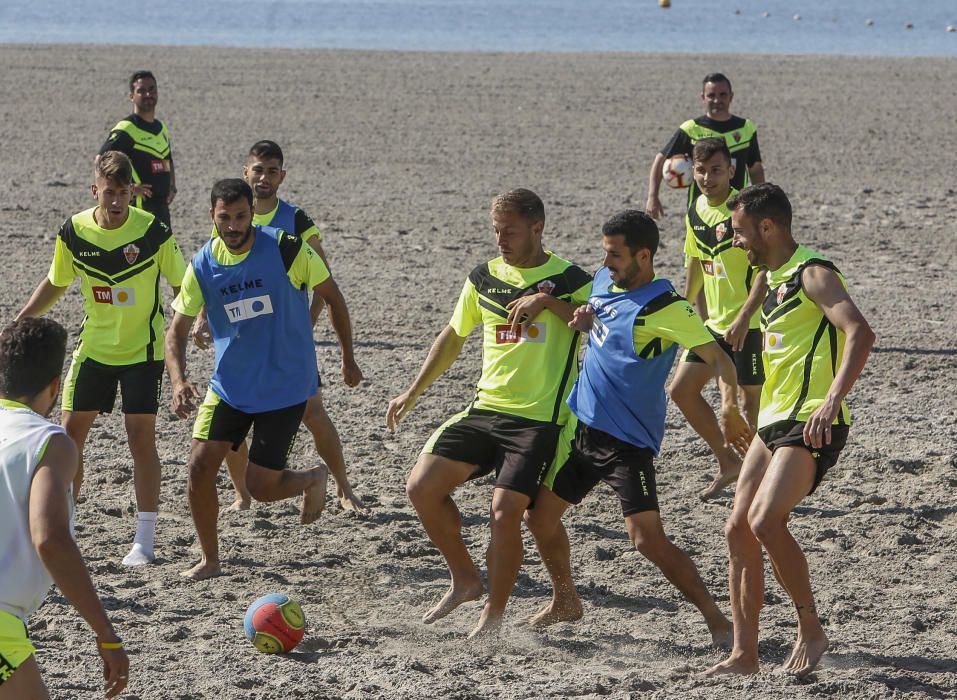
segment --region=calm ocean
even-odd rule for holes
[[[127,2],[108,0],[1,0],[0,5],[0,43],[134,43],[182,45],[480,51],[586,51],[835,54],[957,56],[957,33],[947,33],[946,28],[957,24],[957,0],[673,0],[671,9],[660,9],[656,0],[235,0],[226,3],[203,0],[147,0]]]

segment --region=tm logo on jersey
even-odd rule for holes
[[[765,332],[763,339],[763,348],[764,352],[771,353],[780,352],[785,349],[785,344],[782,332]]]
[[[265,295],[244,299],[223,305],[230,323],[235,323],[263,315],[268,315],[273,313],[270,295]]]
[[[93,296],[96,303],[108,304],[116,306],[131,306],[135,304],[135,294],[134,289],[130,288],[114,287],[92,287]]]
[[[716,260],[702,260],[702,265],[704,274],[720,278],[727,278],[727,274],[724,265],[720,262]]]
[[[544,323],[532,323],[524,327],[520,327],[520,331],[517,333],[513,331],[511,325],[495,325],[496,340],[496,344],[513,344],[525,342],[544,343],[546,336],[546,328]]]

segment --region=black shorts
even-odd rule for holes
[[[560,428],[551,422],[541,422],[488,410],[470,408],[452,418],[435,431],[422,452],[476,465],[476,469],[468,479],[475,479],[493,472],[497,475],[495,487],[520,492],[534,501],[545,469],[552,459]]]
[[[603,431],[590,427],[573,417],[563,431],[556,457],[545,479],[545,484],[552,492],[569,503],[578,504],[601,480],[611,486],[619,498],[624,516],[647,511],[659,510],[657,498],[653,451],[649,448],[635,446]]]
[[[709,331],[719,345],[735,364],[738,386],[763,385],[765,377],[762,354],[763,348],[762,332],[758,329],[749,329],[746,336],[742,350],[738,351],[733,351],[730,345],[724,340],[723,336],[708,327]],[[682,362],[703,363],[702,359],[689,348],[683,356]]]
[[[805,443],[803,433],[806,422],[784,420],[769,425],[758,430],[758,436],[773,454],[778,448],[795,446],[804,447],[811,453],[816,465],[816,470],[814,482],[808,494],[813,493],[821,482],[829,469],[835,465],[841,452],[845,446],[849,431],[849,426],[843,425],[831,425],[831,442],[818,449],[812,448]]]
[[[253,433],[249,454],[249,462],[274,470],[281,470],[286,467],[288,456],[293,446],[305,410],[306,402],[283,408],[259,413],[247,413],[230,406],[209,388],[206,397],[199,408],[193,431],[193,438],[198,440],[230,442],[234,450],[244,441],[252,426]]]
[[[118,383],[122,400],[122,413],[127,414],[157,414],[165,365],[163,359],[126,365],[107,365],[88,358],[73,360],[63,390],[62,409],[67,412],[96,411],[109,414],[114,408]]]

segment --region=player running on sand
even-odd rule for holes
[[[252,145],[243,168],[243,178],[254,192],[253,224],[273,227],[299,236],[310,245],[328,267],[328,262],[321,245],[322,236],[312,219],[301,210],[278,197],[278,189],[285,179],[284,156],[279,144],[264,139]],[[318,455],[328,466],[336,482],[338,502],[344,510],[362,510],[362,504],[349,482],[342,446],[338,433],[323,404],[320,385],[320,390],[307,401],[303,422],[312,435]],[[250,495],[245,483],[246,464],[248,460],[248,450],[244,441],[238,450],[227,452],[226,460],[230,476],[236,492],[236,499],[229,509],[244,510],[250,506]],[[335,324],[349,321],[348,314],[334,313],[330,306],[329,315],[338,336],[347,340],[343,344],[342,371],[345,384],[350,387],[357,386],[362,379],[362,374],[353,357],[350,328],[336,328]],[[198,346],[205,349],[210,341],[205,312],[200,312],[192,332],[193,338]],[[314,293],[312,314],[317,315],[322,308],[322,297]]]
[[[685,256],[687,275],[684,295],[688,299],[696,299],[703,287],[706,306],[702,311],[706,317],[705,324],[718,344],[734,363],[745,414],[750,425],[756,425],[764,374],[762,361],[759,307],[767,292],[766,271],[751,267],[744,251],[733,246],[733,235],[727,201],[736,192],[729,184],[734,171],[731,156],[723,139],[707,138],[696,142],[693,151],[694,178],[702,193],[691,205],[686,216]],[[669,388],[669,393],[688,421],[709,446],[718,459],[719,473],[700,495],[705,500],[714,497],[735,480],[740,470],[741,457],[726,444],[713,410],[701,393],[704,387],[714,376],[713,372],[692,349],[687,349]]]
[[[16,318],[44,315],[79,276],[86,314],[63,391],[62,424],[82,454],[74,483],[74,497],[78,499],[83,476],[83,449],[89,432],[98,414],[112,412],[119,386],[129,447],[133,460],[134,482],[138,514],[134,545],[122,562],[133,567],[154,561],[154,538],[160,493],[161,467],[156,447],[155,427],[164,366],[162,338],[164,319],[158,278],[164,277],[177,294],[187,265],[168,226],[148,212],[128,206],[133,169],[127,156],[112,150],[97,158],[92,192],[98,206],[72,216],[59,229],[51,269]]]
[[[78,448],[63,429],[45,420],[56,401],[66,349],[67,332],[53,320],[27,318],[13,323],[0,333],[0,563],[0,700],[35,700],[49,698],[25,624],[41,604],[53,582],[96,634],[96,645],[103,664],[106,698],[116,697],[127,685],[129,660],[97,596],[81,554],[73,538],[73,502],[71,488],[79,462]]]
[[[726,531],[729,553],[729,584],[734,626],[734,645],[729,658],[706,671],[706,675],[755,673],[759,670],[758,647],[759,616],[764,594],[762,547],[766,550],[776,577],[796,607],[798,632],[794,650],[782,670],[800,677],[812,672],[829,645],[816,609],[805,555],[787,527],[792,509],[817,488],[828,469],[835,464],[847,438],[851,418],[844,399],[863,369],[876,336],[848,294],[843,277],[832,263],[794,240],[791,230],[792,209],[785,192],[773,184],[764,184],[745,189],[730,200],[735,245],[747,251],[750,264],[767,268],[769,292],[762,308],[761,325],[764,336],[765,379],[756,436],[745,457]]]
[[[553,584],[553,600],[529,621],[535,627],[581,618],[583,609],[571,576],[569,539],[560,519],[570,505],[579,503],[601,480],[610,485],[619,497],[627,531],[636,548],[659,569],[704,616],[715,645],[730,645],[732,626],[714,602],[690,557],[669,540],[662,527],[656,490],[654,456],[658,453],[665,429],[666,400],[664,386],[679,344],[693,349],[719,379],[722,395],[722,422],[729,445],[743,453],[752,434],[738,410],[734,367],[687,301],[676,293],[669,281],[655,276],[653,259],[659,243],[658,227],[647,214],[629,209],[611,218],[603,227],[604,266],[596,273],[588,306],[578,307],[570,326],[589,335],[580,375],[568,400],[573,415],[563,429],[554,461],[526,518]]]
[[[456,360],[469,334],[477,325],[483,325],[483,367],[475,398],[468,408],[439,427],[426,444],[407,481],[408,494],[429,537],[446,560],[452,583],[445,596],[422,617],[427,624],[442,618],[465,601],[478,599],[482,593],[481,577],[462,539],[460,514],[450,492],[467,481],[495,472],[496,481],[491,504],[491,541],[487,553],[489,596],[472,636],[498,628],[523,559],[521,528],[523,513],[535,497],[543,469],[551,459],[557,435],[568,414],[564,401],[577,373],[578,333],[567,326],[575,307],[586,301],[591,285],[588,273],[542,248],[545,210],[541,199],[529,190],[517,189],[498,196],[492,203],[491,218],[501,256],[475,268],[469,275],[448,326],[438,336],[411,387],[390,402],[385,419],[390,431],[411,411],[420,395]]]
[[[199,311],[206,305],[216,356],[213,376],[195,422],[189,468],[188,497],[202,552],[201,561],[182,575],[199,580],[220,574],[217,527],[218,503],[215,478],[227,452],[241,444],[252,426],[253,433],[245,482],[253,498],[262,501],[282,500],[303,492],[302,523],[316,521],[324,505],[327,474],[326,466],[295,472],[285,466],[308,400],[318,389],[316,362],[307,289],[316,290],[337,314],[348,314],[343,298],[320,257],[297,236],[269,227],[252,225],[253,195],[248,185],[238,178],[218,181],[211,191],[211,217],[218,233],[194,256],[173,306],[176,312],[166,336],[169,372],[173,389],[172,407],[177,416],[186,417],[200,391],[187,380],[185,354],[190,327]],[[335,327],[350,328],[344,321]]]

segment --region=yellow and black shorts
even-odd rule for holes
[[[765,378],[762,354],[763,338],[760,329],[749,329],[746,335],[742,350],[734,351],[722,335],[707,327],[713,338],[732,361],[736,368],[737,382],[739,386],[758,386],[764,383]],[[682,362],[697,363],[705,362],[689,348],[682,357]]]
[[[233,407],[222,399],[209,387],[203,402],[199,407],[192,434],[193,439],[204,441],[222,441],[231,443],[233,449],[238,448],[252,428],[253,433],[249,453],[249,462],[269,469],[284,470],[306,408],[306,402],[279,409],[257,413],[247,413]]]
[[[659,510],[653,450],[628,443],[610,434],[587,425],[572,415],[562,431],[553,461],[543,481],[544,486],[568,503],[577,504],[600,482],[608,484],[618,496],[624,517],[641,512]]]
[[[470,407],[447,421],[435,431],[425,446],[423,452],[474,465],[477,469],[469,476],[470,481],[494,472],[496,476],[496,487],[522,493],[534,501],[544,470],[552,459],[560,428],[556,424]]]
[[[122,410],[124,414],[157,414],[165,365],[163,360],[148,361],[127,365],[107,365],[88,358],[74,358],[64,385],[61,410],[78,412],[85,411],[97,411],[101,413],[111,413],[114,407],[118,384],[122,400]]]
[[[13,615],[4,611],[0,611],[0,686],[9,679],[18,667],[37,652],[29,639],[25,625],[20,619]]]

